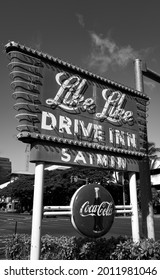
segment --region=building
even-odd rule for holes
[[[11,173],[11,160],[10,162],[9,158],[0,157],[0,167],[2,167],[2,168],[10,173]]]
[[[9,158],[0,157],[0,184],[2,184],[8,181],[11,173],[11,160],[10,162]]]

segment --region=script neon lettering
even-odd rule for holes
[[[111,202],[104,201],[99,205],[95,205],[91,204],[90,206],[89,201],[87,201],[81,206],[80,210],[80,214],[82,217],[93,216],[109,216],[113,214],[113,203]]]
[[[74,75],[70,77],[64,72],[59,72],[55,77],[57,83],[60,87],[54,98],[50,98],[46,100],[47,105],[53,107],[58,106],[67,111],[74,113],[79,113],[87,110],[90,113],[95,113],[96,110],[96,105],[94,99],[90,98],[84,99],[84,93],[87,87],[87,80],[79,78],[79,77]],[[104,106],[101,113],[99,112],[96,113],[96,117],[102,121],[107,120],[113,124],[117,124],[127,123],[131,124],[133,120],[133,112],[124,110],[125,103],[125,99],[126,95],[121,93],[120,91],[113,91],[108,88],[102,90],[102,96],[105,102]]]
[[[66,73],[62,72],[61,72],[57,74],[55,78],[60,87],[55,97],[54,98],[50,98],[46,100],[46,103],[51,106],[55,106],[57,105],[62,108],[70,111],[75,110],[75,107],[84,100],[84,97],[82,93],[83,91],[83,89],[86,85],[86,80],[84,79],[80,79],[80,78],[76,76],[66,77]]]
[[[122,122],[129,122],[133,120],[133,112],[129,111],[125,111],[122,107],[125,99],[125,95],[118,91],[111,92],[111,90],[109,89],[105,89],[102,91],[102,95],[105,101],[106,101],[103,109],[101,113],[97,113],[96,116],[98,118],[102,120],[108,119],[107,120],[113,123]]]

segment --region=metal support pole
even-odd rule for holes
[[[146,63],[142,63],[142,70],[143,76],[144,76],[153,80],[156,82],[160,83],[160,74],[155,72],[156,71],[154,71],[150,69],[146,66]]]
[[[151,188],[150,175],[150,171],[149,160],[148,156],[139,161],[140,180],[141,200],[142,223],[142,233],[144,237],[155,239],[154,226],[154,217],[153,212],[152,195]],[[143,76],[142,67],[142,61],[136,58],[135,63],[135,80],[136,90],[143,92],[144,90]],[[146,145],[146,152],[148,155],[148,145]]]
[[[135,82],[136,90],[143,92],[144,92],[144,85],[143,81],[142,66],[142,61],[139,59],[135,59]]]
[[[124,178],[124,173],[122,173],[122,184],[123,198],[123,204],[125,207],[126,201],[125,191]],[[124,216],[126,216],[126,213],[124,213]]]
[[[122,185],[123,191],[123,204],[125,207],[126,202],[125,193],[125,188],[124,184]],[[125,212],[124,215],[125,216],[126,216]]]
[[[31,250],[30,259],[33,260],[39,260],[40,258],[40,254],[41,234],[41,230],[42,216],[43,196],[43,188],[44,168],[44,163],[37,163],[35,167],[35,172],[34,191],[33,208],[32,225],[31,244]]]
[[[134,173],[130,173],[129,176],[129,182],[130,198],[130,202],[132,206],[131,226],[132,228],[132,237],[134,242],[139,242],[140,240],[139,227],[138,210],[137,194],[136,181],[136,174]]]

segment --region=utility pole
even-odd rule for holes
[[[146,150],[147,156],[141,160],[139,162],[140,185],[141,195],[141,201],[142,221],[142,234],[146,237],[151,239],[155,239],[154,226],[154,217],[153,213],[152,196],[151,190],[150,173],[150,169],[148,153],[148,140],[147,138],[147,143]],[[142,61],[136,58],[135,63],[135,78],[136,90],[137,90],[144,93],[144,87],[143,76],[145,73],[145,76],[150,77],[146,75],[151,73],[147,72],[147,68],[144,69],[143,64],[142,66]],[[153,71],[152,73],[152,78],[153,76]]]

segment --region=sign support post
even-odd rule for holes
[[[149,159],[150,158],[146,157],[145,158],[139,161],[140,180],[141,200],[142,221],[142,232],[144,236],[149,238],[151,239],[155,239],[154,226],[154,220],[152,200],[151,185],[150,178],[150,174]],[[144,90],[143,77],[142,68],[142,64],[141,60],[137,59],[135,61],[135,76],[136,90],[143,92]],[[148,145],[146,149],[148,155]]]
[[[35,167],[35,173],[34,192],[33,206],[32,221],[32,225],[31,244],[31,250],[30,259],[33,260],[39,260],[40,258],[40,254],[41,234],[41,229],[42,217],[43,197],[43,189],[44,169],[44,163],[37,163]]]
[[[131,227],[132,225],[132,237],[134,242],[139,242],[140,240],[139,227],[138,210],[137,196],[136,179],[136,174],[134,172],[130,172],[129,175],[129,180],[130,198],[130,202],[132,206]]]

